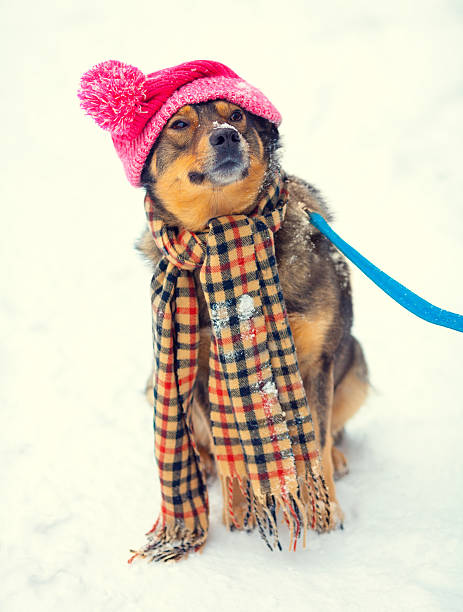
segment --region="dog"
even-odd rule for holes
[[[348,472],[347,460],[337,445],[341,440],[345,424],[358,410],[366,398],[369,388],[368,370],[361,346],[351,333],[353,314],[349,272],[345,259],[337,250],[308,220],[304,207],[319,213],[329,221],[331,216],[321,195],[312,185],[294,176],[284,175],[285,186],[289,196],[286,215],[280,230],[275,234],[275,249],[280,281],[296,349],[298,362],[313,420],[331,505],[335,510],[330,528],[342,525],[343,515],[336,496],[335,480]],[[153,146],[143,168],[141,183],[166,223],[197,232],[205,229],[210,218],[224,215],[250,213],[281,166],[279,154],[281,146],[278,128],[272,123],[224,100],[216,100],[182,107],[171,117]],[[199,359],[192,418],[195,441],[208,474],[214,473],[213,449],[208,400],[208,379],[211,324],[205,300],[200,294],[200,338]],[[146,230],[137,243],[138,249],[154,268],[161,256],[150,231]],[[153,405],[153,389],[150,377],[146,390],[148,399]]]

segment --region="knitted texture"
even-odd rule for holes
[[[149,534],[149,542],[134,555],[158,561],[177,559],[205,544],[208,527],[208,501],[204,471],[194,440],[191,417],[194,385],[197,373],[199,338],[198,296],[193,273],[197,269],[210,314],[212,335],[210,358],[209,393],[214,451],[225,497],[225,511],[228,524],[248,530],[256,525],[269,548],[279,547],[277,517],[279,510],[290,529],[291,547],[295,549],[297,538],[309,528],[324,531],[330,524],[329,503],[310,412],[298,367],[295,349],[278,276],[273,235],[279,228],[285,215],[287,194],[281,191],[282,182],[279,175],[252,215],[222,216],[209,220],[208,231],[199,235],[165,225],[159,217],[151,199],[146,195],[145,206],[149,224],[157,245],[163,254],[152,281],[152,299],[155,360],[154,386],[155,406],[155,451],[160,475],[162,502],[160,517]]]
[[[282,122],[279,112],[260,91],[242,79],[232,70],[219,62],[200,60],[185,63],[146,75],[137,68],[116,60],[109,60],[95,66],[83,75],[78,95],[83,109],[103,128],[110,132],[117,152],[122,162],[128,179],[133,186],[140,186],[140,177],[144,163],[153,145],[166,123],[182,106],[219,99],[224,99],[234,103],[245,109],[278,125]]]

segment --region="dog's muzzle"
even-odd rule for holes
[[[225,127],[223,128],[215,128],[210,135],[209,140],[213,153],[211,166],[208,170],[208,176],[213,183],[220,184],[226,184],[240,180],[246,176],[248,172],[249,162],[248,157],[245,153],[245,149],[241,135],[237,130],[231,127]]]

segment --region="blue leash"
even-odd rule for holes
[[[437,307],[417,295],[379,269],[346,242],[336,233],[319,213],[305,209],[312,224],[323,234],[349,259],[368,277],[381,289],[405,308],[417,316],[431,323],[463,332],[463,316]]]

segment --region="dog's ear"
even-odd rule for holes
[[[142,186],[147,189],[154,183],[156,179],[151,170],[151,163],[156,146],[156,142],[152,147],[145,161],[142,171],[140,181]]]
[[[262,140],[266,152],[270,154],[277,150],[281,145],[279,132],[277,126],[273,123],[261,117],[255,115],[251,115],[252,117],[254,126]]]

